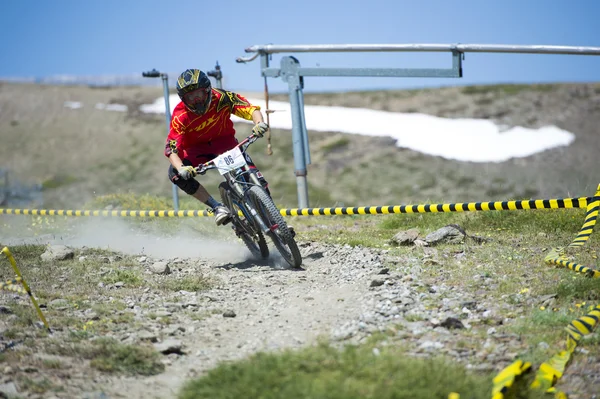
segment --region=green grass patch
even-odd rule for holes
[[[122,282],[129,286],[135,287],[139,287],[143,283],[143,279],[140,274],[139,270],[123,269],[113,269],[107,274],[103,277],[103,281],[107,283],[112,284],[119,282]]]
[[[48,378],[44,377],[35,379],[27,377],[23,377],[19,379],[20,385],[24,387],[29,392],[40,394],[46,393],[49,391],[62,391],[62,388],[58,385],[53,384]]]
[[[569,272],[573,274],[573,275],[560,281],[560,283],[556,286],[554,291],[559,299],[567,301],[600,301],[600,279],[595,279],[587,278],[574,272]],[[595,270],[598,270],[597,265]]]
[[[60,175],[58,176],[54,176],[43,181],[41,185],[43,190],[47,190],[54,189],[67,186],[73,183],[78,181],[78,179],[72,176],[66,175]]]
[[[95,197],[93,200],[84,205],[84,209],[96,210],[106,208],[124,210],[161,210],[172,209],[172,202],[166,197],[148,194],[119,193]]]
[[[195,292],[207,290],[211,288],[212,284],[211,280],[203,276],[199,275],[192,276],[186,276],[182,278],[178,279],[169,279],[160,285],[170,291],[178,291],[182,290],[190,292]]]
[[[164,371],[164,365],[160,361],[161,355],[150,346],[140,345],[127,345],[110,338],[89,339],[90,335],[83,330],[72,334],[68,340],[53,340],[47,343],[46,349],[48,353],[90,360],[90,366],[103,372],[130,375],[141,375],[148,376],[158,374]]]
[[[520,335],[524,341],[528,346],[527,350],[519,356],[520,359],[531,362],[532,364],[537,365],[547,361],[556,353],[565,349],[567,334],[565,329],[571,321],[586,313],[576,308],[564,309],[551,309],[547,308],[543,310],[539,309],[535,309],[526,317],[518,321],[516,325],[512,326],[510,330]]]
[[[87,354],[91,359],[90,366],[104,372],[142,375],[146,376],[158,374],[164,371],[164,366],[160,361],[160,354],[149,347],[143,346],[123,345],[114,340],[106,339],[100,339],[94,342],[93,349]]]
[[[461,365],[440,358],[420,359],[406,357],[399,347],[381,347],[375,354],[372,346],[347,346],[340,351],[324,343],[316,347],[295,351],[288,350],[281,353],[260,353],[242,361],[222,364],[203,377],[188,382],[180,392],[179,399],[203,398],[219,399],[234,398],[313,398],[332,399],[373,398],[418,399],[447,398],[449,393],[456,392],[463,398],[485,398],[491,395],[491,376],[467,372]],[[531,398],[535,397],[524,394],[519,398]]]
[[[337,151],[341,151],[349,145],[352,141],[346,136],[337,136],[327,141],[321,145],[321,150],[325,152],[326,154]]]

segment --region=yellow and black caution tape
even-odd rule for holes
[[[387,206],[338,207],[322,208],[284,208],[279,211],[284,216],[325,216],[348,215],[385,214],[404,214],[427,213],[458,212],[520,210],[575,208],[585,208],[592,198],[588,197],[579,197],[577,198],[499,201],[462,203],[401,205]],[[0,209],[0,214],[17,215],[62,216],[93,217],[187,217],[202,217],[211,216],[214,214],[206,210],[191,210],[185,211],[163,210],[57,210],[35,209]]]
[[[50,328],[43,314],[27,283],[23,278],[14,258],[10,251],[7,247],[4,247],[1,252],[7,257],[12,266],[14,271],[18,277],[14,281],[20,282],[24,289],[24,292],[26,292],[31,300],[36,310],[38,315],[49,332]],[[13,285],[12,280],[9,285]]]
[[[157,217],[161,218],[168,217],[194,217],[211,216],[214,214],[205,210],[176,211],[172,210],[107,210],[56,210],[34,209],[0,209],[0,215],[4,214],[11,215],[26,215],[49,216],[66,216],[89,217]]]
[[[15,278],[17,279],[7,281],[3,283],[0,283],[0,291],[2,290],[11,291],[19,293],[26,294],[27,293],[25,289],[20,286],[21,282],[21,278]]]
[[[588,197],[582,197],[580,198],[548,199],[483,202],[436,204],[401,205],[391,206],[320,208],[280,209],[282,216],[346,215],[369,214],[402,214],[456,212],[482,211],[518,210],[541,209],[577,208],[586,207],[590,198]]]
[[[566,342],[566,349],[558,353],[547,362],[541,364],[531,386],[532,389],[541,389],[549,393],[553,393],[556,399],[567,399],[566,394],[556,390],[555,385],[562,376],[570,359],[572,354],[583,336],[591,333],[598,325],[600,318],[600,305],[591,308],[588,314],[572,321],[566,328],[568,334]],[[567,248],[582,247],[589,239],[597,222],[600,205],[600,184],[594,197],[589,198],[584,222],[579,232]],[[565,248],[552,248],[545,258],[545,264],[563,266],[592,278],[600,278],[600,272],[586,266],[571,262],[565,257]],[[503,399],[505,394],[512,385],[513,378],[521,374],[515,365],[522,361],[518,360],[501,371],[494,380],[493,394],[502,396],[493,396],[493,399]],[[504,384],[505,379],[510,384]]]
[[[517,360],[502,370],[493,380],[492,399],[504,399],[508,391],[513,385],[517,377],[531,370],[531,363],[520,360]]]
[[[566,398],[565,394],[556,390],[555,385],[562,376],[570,359],[572,354],[583,336],[592,333],[597,326],[600,318],[600,305],[597,305],[586,315],[572,321],[566,328],[568,334],[566,342],[566,349],[553,356],[549,361],[542,364],[539,369],[535,379],[531,386],[532,388],[541,389],[549,393],[554,393]]]
[[[583,246],[587,242],[593,231],[597,221],[600,208],[600,184],[598,190],[587,207],[586,218],[576,238],[569,244],[567,248],[574,248]],[[552,248],[545,259],[545,263],[566,267],[574,271],[582,273],[594,278],[600,278],[600,271],[595,270],[583,265],[568,261],[565,255],[565,248],[558,247],[560,248]]]
[[[555,390],[555,385],[562,376],[571,356],[583,335],[589,334],[597,327],[600,316],[600,305],[597,305],[586,315],[572,321],[566,329],[568,334],[566,344],[566,349],[553,356],[548,362],[542,364],[532,385],[533,388],[543,389],[547,392],[565,395]],[[567,248],[574,248],[583,246],[589,239],[597,222],[600,205],[600,184],[595,195],[588,204],[584,222],[579,232]],[[565,248],[552,248],[545,260],[546,264],[563,266],[592,278],[600,278],[600,272],[586,266],[571,262],[565,257]]]

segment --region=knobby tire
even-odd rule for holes
[[[264,236],[261,231],[252,225],[251,222],[238,215],[238,207],[236,207],[230,197],[236,195],[227,182],[222,182],[219,186],[219,191],[223,204],[228,208],[231,213],[231,221],[239,238],[243,241],[246,246],[255,257],[265,259],[269,257],[269,249]]]
[[[251,201],[250,202],[255,205],[257,211],[268,227],[278,226],[267,233],[282,256],[292,267],[297,268],[302,264],[302,258],[298,247],[284,219],[268,194],[263,187],[257,186],[252,186],[247,193]]]

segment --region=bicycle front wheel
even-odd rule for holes
[[[218,186],[223,204],[230,210],[232,218],[232,222],[236,235],[243,241],[246,246],[255,257],[265,259],[269,256],[269,250],[266,241],[262,232],[254,227],[246,218],[239,216],[240,209],[231,198],[235,196],[227,182],[223,182]]]
[[[270,197],[266,192],[263,187],[257,186],[252,186],[247,193],[251,202],[256,208],[256,210],[269,229],[267,233],[282,256],[292,267],[297,268],[302,264],[302,258],[298,247],[293,236],[284,219]]]

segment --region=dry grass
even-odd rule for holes
[[[508,198],[553,197],[591,194],[598,182],[594,172],[600,165],[597,155],[600,145],[595,137],[599,117],[593,101],[598,95],[595,85],[549,85],[540,90],[533,86],[488,86],[469,89],[462,87],[406,91],[306,94],[306,104],[362,106],[393,111],[418,112],[450,117],[470,117],[496,119],[500,123],[533,126],[556,124],[577,134],[577,141],[568,148],[549,151],[532,157],[495,164],[476,164],[450,161],[396,148],[390,139],[309,131],[312,161],[308,171],[311,206],[400,204],[410,202],[499,200]],[[1,167],[9,168],[12,179],[42,185],[46,208],[78,207],[97,196],[116,193],[159,194],[168,199],[171,195],[171,187],[166,177],[167,161],[162,154],[165,136],[164,115],[143,115],[136,109],[140,104],[149,103],[163,94],[159,88],[137,87],[93,88],[81,86],[46,86],[2,83],[0,87],[0,133],[4,139],[0,151]],[[297,202],[291,135],[289,131],[273,130],[273,156],[265,156],[265,142],[259,142],[251,148],[251,154],[270,182],[274,197],[280,206],[293,207]],[[125,113],[94,109],[95,103],[119,103],[129,105],[131,112]],[[220,176],[213,172],[201,178],[215,194]],[[85,108],[75,110],[63,107],[64,101],[82,101]],[[248,125],[238,126],[238,137],[246,136]]]

